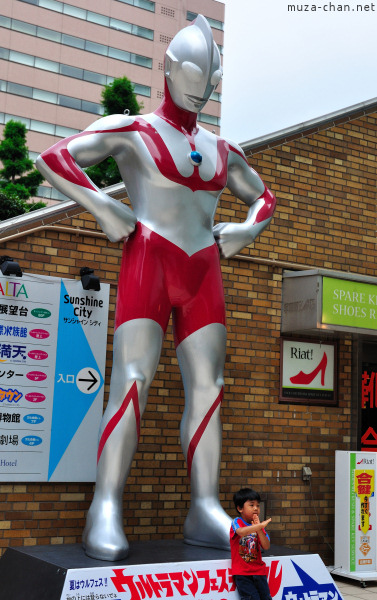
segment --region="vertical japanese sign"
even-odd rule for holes
[[[350,518],[350,571],[376,571],[376,512],[375,489],[375,473],[376,465],[374,455],[367,455],[359,453],[351,453],[350,458],[350,471],[351,495]]]
[[[98,431],[102,413],[109,297],[109,284],[102,284],[99,292],[83,290],[81,281],[29,275],[20,278],[0,277],[0,481],[94,481]]]
[[[360,441],[361,451],[373,452],[377,452],[377,364],[362,363],[361,386],[361,437]]]

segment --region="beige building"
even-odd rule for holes
[[[81,131],[102,114],[101,93],[102,87],[117,77],[127,76],[133,83],[139,100],[144,106],[142,112],[147,113],[157,108],[163,95],[163,63],[165,50],[175,33],[192,21],[198,12],[207,17],[212,27],[214,38],[222,52],[224,32],[224,4],[217,0],[170,0],[166,2],[147,0],[93,0],[90,4],[85,0],[2,0],[0,14],[1,37],[0,46],[0,135],[6,122],[11,119],[24,122],[28,130],[27,140],[31,159],[60,139]],[[202,125],[219,132],[221,107],[221,85],[198,118]],[[46,184],[40,187],[40,193],[46,200],[60,200],[64,197]]]

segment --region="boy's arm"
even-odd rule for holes
[[[271,518],[268,519],[262,522],[254,523],[254,524],[236,529],[235,532],[238,536],[243,537],[249,535],[253,533],[257,533],[260,539],[260,535],[261,531],[263,534],[263,529],[270,523],[271,519]],[[264,536],[268,539],[265,533]],[[263,546],[261,546],[265,549],[268,549]]]

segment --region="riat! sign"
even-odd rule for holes
[[[93,600],[102,599],[125,600],[162,600],[166,599],[179,600],[183,598],[190,600],[240,600],[230,572],[230,560],[215,560],[195,562],[121,566],[116,568],[105,567],[96,569],[82,569],[68,570],[62,594],[60,600]],[[288,557],[268,557],[264,559],[269,570],[268,581],[272,600],[343,600],[340,593],[327,569],[318,555],[301,555]],[[146,541],[146,553],[148,544]]]
[[[94,481],[97,438],[102,411],[109,296],[109,284],[102,284],[99,292],[83,290],[81,281],[31,275],[25,275],[21,278],[0,277],[0,481]]]
[[[280,401],[287,402],[306,402],[322,404],[333,404],[337,403],[335,370],[336,358],[336,344],[328,342],[324,343],[318,342],[306,341],[299,339],[290,338],[282,340],[281,353],[281,380]]]

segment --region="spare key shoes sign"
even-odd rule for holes
[[[102,284],[99,292],[83,290],[81,281],[27,274],[21,278],[0,276],[0,481],[95,481],[97,438],[102,414],[109,297],[109,284]]]

